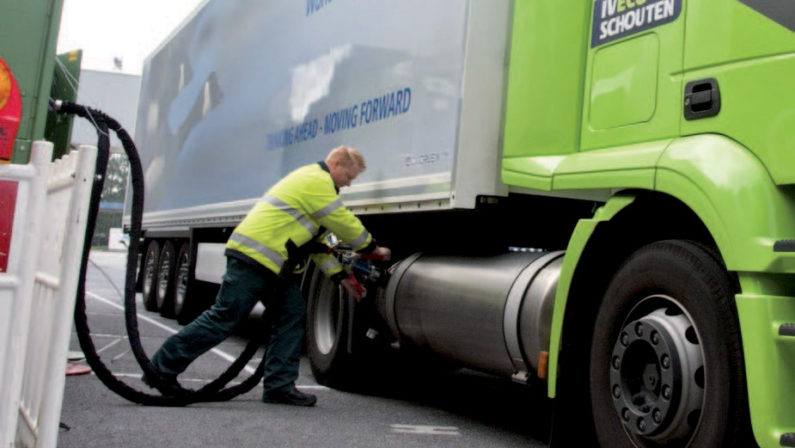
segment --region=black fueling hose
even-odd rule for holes
[[[256,352],[269,338],[272,318],[275,313],[265,311],[265,330],[249,342],[237,360],[215,380],[197,390],[184,389],[185,393],[178,396],[160,396],[139,391],[120,380],[108,369],[99,357],[93,342],[85,311],[85,280],[91,242],[94,231],[110,150],[109,130],[113,130],[120,140],[129,159],[132,191],[132,206],[130,228],[130,240],[127,259],[124,300],[125,304],[125,321],[131,349],[138,363],[147,377],[156,382],[159,378],[141,344],[138,328],[135,297],[135,280],[141,235],[144,195],[144,183],[142,166],[134,143],[128,133],[116,120],[97,110],[72,103],[51,101],[51,107],[59,113],[76,115],[91,121],[98,132],[98,152],[96,164],[96,173],[92,190],[79,278],[74,317],[76,332],[87,362],[97,377],[111,390],[126,399],[138,404],[160,406],[184,406],[192,403],[229,400],[252,389],[263,376],[265,356],[252,375],[239,384],[226,388],[226,384],[236,377]]]

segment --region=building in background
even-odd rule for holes
[[[77,99],[78,104],[85,105],[102,111],[115,119],[132,135],[135,128],[141,78],[140,76],[115,72],[107,72],[83,69],[80,76]],[[95,130],[87,120],[76,120],[73,127],[71,143],[75,145],[87,144],[96,145],[97,137]],[[111,135],[111,152],[123,152],[121,144],[115,135]]]

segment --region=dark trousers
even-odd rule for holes
[[[249,315],[258,300],[270,310],[279,310],[279,315],[273,318],[275,322],[266,354],[263,384],[265,392],[281,391],[292,387],[297,378],[305,315],[305,302],[295,282],[282,279],[270,271],[264,272],[233,258],[228,258],[226,272],[214,305],[175,335],[169,337],[152,358],[152,363],[157,370],[167,375],[177,375],[183,372],[192,361],[227,338],[238,323]]]

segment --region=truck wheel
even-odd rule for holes
[[[144,308],[148,311],[158,311],[157,299],[155,295],[156,285],[157,270],[160,251],[160,247],[157,241],[151,240],[148,245],[144,256],[142,278],[142,286],[143,302]]]
[[[731,280],[723,267],[710,252],[689,241],[667,240],[647,245],[632,254],[611,280],[597,316],[590,357],[590,399],[597,437],[601,446],[620,447],[720,447],[747,446],[750,434],[742,348]]]
[[[176,257],[176,266],[174,278],[174,287],[173,285],[174,296],[173,305],[174,315],[179,323],[184,325],[190,321],[194,317],[191,311],[195,306],[189,302],[186,294],[189,281],[190,281],[190,244],[184,241],[181,245]]]
[[[164,244],[160,254],[157,272],[156,288],[155,293],[158,308],[162,316],[167,317],[173,317],[174,305],[174,283],[176,260],[176,254],[174,244],[170,241],[166,241]]]
[[[337,285],[327,277],[318,269],[314,269],[312,274],[308,293],[307,320],[307,351],[312,371],[318,383],[332,387],[345,387],[353,361],[351,355],[347,352],[348,298],[342,287]]]

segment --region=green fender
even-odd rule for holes
[[[593,218],[580,220],[577,224],[567,247],[556,292],[552,322],[548,366],[548,397],[555,398],[558,360],[565,308],[574,272],[581,256],[586,247],[590,237],[598,224],[604,221],[608,221],[620,211],[633,202],[636,197],[629,195],[618,195],[613,197],[595,213]]]
[[[733,140],[717,135],[701,135],[674,140],[665,151],[657,164],[655,184],[655,190],[674,196],[690,207],[699,217],[709,230],[717,244],[728,270],[739,272],[795,273],[795,253],[773,252],[773,245],[778,240],[795,238],[795,195],[776,185],[762,163],[748,150]]]
[[[636,188],[641,184],[650,185],[651,189],[667,194],[682,201],[701,219],[713,237],[728,269],[739,273],[744,292],[752,286],[755,294],[774,293],[764,290],[766,285],[773,289],[777,282],[759,282],[754,275],[777,273],[795,273],[795,252],[773,252],[773,244],[780,239],[795,239],[795,196],[783,188],[777,187],[761,162],[743,146],[723,136],[707,134],[674,139],[662,148],[652,169],[634,172],[636,176],[646,177],[645,181],[637,178],[632,182]],[[597,212],[593,218],[581,220],[577,225],[568,245],[555,300],[550,338],[549,365],[549,379],[557,378],[558,359],[566,304],[574,272],[594,230],[599,223],[611,220],[615,215],[634,201],[634,196],[620,194],[612,197]],[[565,182],[566,189],[573,190],[580,188],[615,188],[628,185],[611,184],[610,176],[602,166],[590,173],[587,169],[578,170],[576,182]],[[759,326],[746,326],[740,305],[740,317],[743,339],[755,338],[754,332]],[[552,189],[565,175],[554,168],[550,172]],[[548,382],[548,395],[553,398],[556,393],[556,380]],[[748,369],[748,383],[760,382],[753,369]],[[632,152],[624,152],[625,163],[631,164]],[[555,162],[559,166],[564,165],[566,157]],[[621,151],[620,147],[599,152]]]

